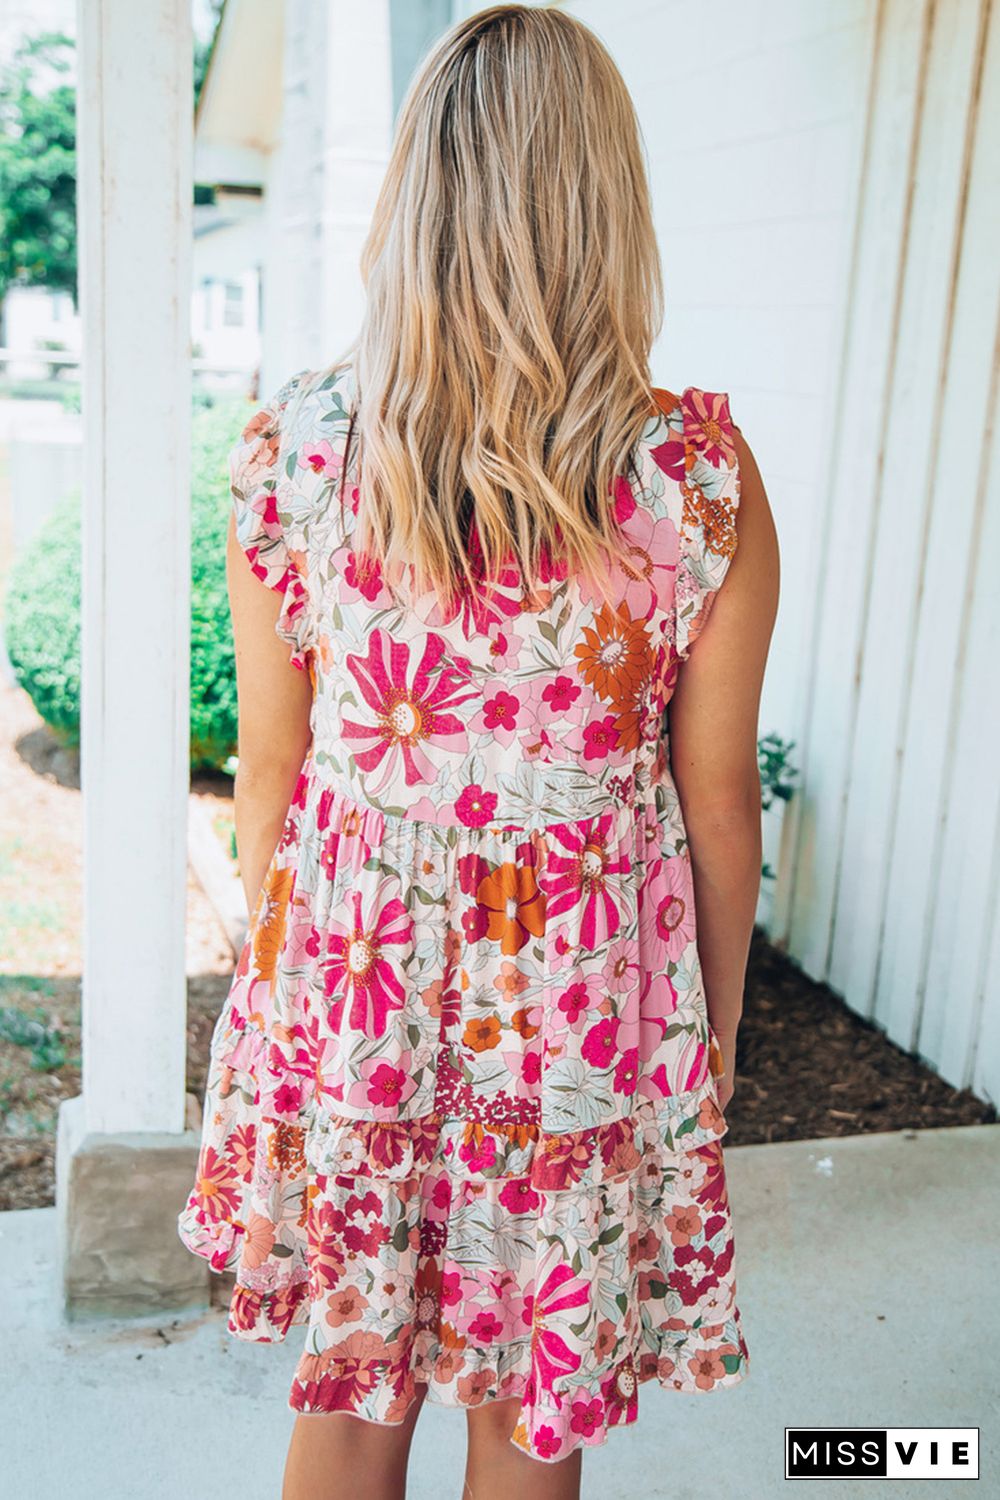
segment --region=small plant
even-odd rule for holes
[[[50,1023],[43,1010],[38,1009],[34,1018],[18,1007],[0,1007],[0,1040],[31,1049],[31,1067],[38,1071],[50,1071],[63,1066],[66,1061],[65,1049],[60,1031]]]
[[[791,783],[798,774],[798,770],[791,764],[790,753],[796,742],[782,740],[777,734],[770,734],[758,740],[758,760],[762,790],[762,806],[765,811],[770,809],[776,800],[789,801],[795,790]]]
[[[790,753],[795,744],[794,740],[786,741],[772,732],[758,740],[758,765],[760,774],[763,810],[768,811],[777,800],[786,802],[790,800],[796,789],[792,783],[798,775],[798,769],[791,764]],[[762,878],[775,879],[775,871],[765,862],[762,868]]]

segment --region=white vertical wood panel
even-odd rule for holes
[[[82,1066],[88,1131],[181,1131],[184,1124],[186,1028],[186,805],[189,776],[190,424],[190,292],[192,112],[192,41],[189,0],[80,0],[78,123],[84,446],[82,674],[82,743],[84,900]]]
[[[894,833],[890,847],[884,943],[875,1008],[876,1017],[903,1046],[916,1045],[956,1084],[968,1082],[973,1028],[979,1019],[978,968],[982,961],[982,941],[972,924],[983,922],[1000,782],[995,738],[989,743],[993,769],[983,760],[984,715],[997,714],[996,663],[982,653],[988,635],[1000,548],[993,555],[988,576],[981,571],[983,541],[995,519],[984,512],[1000,498],[988,492],[994,414],[1000,281],[1000,18],[995,12],[987,49],[978,48],[983,67],[978,89],[971,90],[969,177],[960,183],[961,256],[954,293],[955,308],[945,385],[940,400],[940,438],[932,480],[933,508],[924,569],[914,591],[920,607],[908,714],[901,739],[901,777]],[[968,954],[955,949],[959,932]]]
[[[991,893],[988,916],[991,925],[983,934],[986,953],[982,978],[982,1017],[978,1032],[971,1087],[978,1096],[1000,1104],[1000,824],[995,829],[994,858],[990,879]],[[1000,515],[1000,503],[996,502],[996,513]],[[994,596],[994,609],[997,602]]]
[[[792,883],[789,947],[807,972],[817,978],[826,978],[839,868],[845,792],[857,701],[857,670],[863,642],[864,601],[869,583],[886,412],[887,386],[897,329],[901,247],[908,219],[912,140],[917,118],[926,42],[928,5],[886,0],[880,11],[873,107],[856,240],[856,257],[836,425],[838,440],[831,454],[825,529],[820,538],[815,640],[811,643],[811,688],[800,752],[801,784],[794,828],[795,850],[788,876]]]
[[[862,622],[859,692],[851,723],[852,753],[846,780],[847,805],[839,864],[829,981],[861,1014],[871,1014],[883,919],[889,848],[897,796],[903,732],[910,695],[922,673],[914,653],[917,606],[929,531],[940,430],[940,416],[960,232],[970,107],[980,38],[980,3],[970,1],[935,7],[916,162],[912,209],[903,248],[906,259],[895,350],[887,387],[887,409]],[[923,817],[933,819],[937,809],[929,807]]]
[[[997,381],[997,310],[994,298],[994,359],[981,472],[973,475],[972,553],[967,584],[955,569],[954,588],[967,607],[957,651],[961,690],[946,767],[948,783],[940,802],[945,823],[930,910],[910,915],[910,935],[916,945],[926,929],[930,940],[924,1002],[915,1041],[922,1056],[959,1089],[991,1078],[992,1099],[1000,1104],[1000,1026],[1000,971],[988,971],[991,937],[996,929],[1000,879],[1000,772],[996,749],[1000,741],[1000,691],[996,691],[1000,656],[1000,591],[996,583],[1000,558],[1000,390]],[[958,492],[958,483],[943,492],[942,504],[953,504]],[[970,435],[979,430],[970,416]]]

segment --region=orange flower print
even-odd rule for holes
[[[493,987],[508,999],[512,1000],[528,986],[528,980],[521,970],[513,963],[505,960],[501,965],[500,972],[493,980]]]
[[[650,672],[650,638],[642,622],[633,620],[624,607],[616,609],[606,602],[594,617],[593,624],[582,627],[583,640],[575,646],[575,654],[580,663],[579,672],[600,698],[608,702],[627,701],[635,697],[643,680]]]
[[[330,1326],[339,1327],[347,1323],[356,1322],[361,1319],[363,1311],[369,1304],[368,1300],[357,1287],[347,1286],[328,1295],[325,1320]]]
[[[545,897],[538,889],[534,868],[530,865],[506,863],[497,867],[480,882],[477,894],[478,906],[487,913],[487,937],[500,944],[501,952],[508,955],[518,954],[532,936],[541,937],[545,929]]]
[[[701,1351],[686,1362],[693,1376],[695,1386],[701,1390],[709,1390],[728,1373],[722,1356],[727,1353],[735,1355],[737,1351],[734,1346],[724,1346],[720,1349]]]
[[[472,1050],[478,1053],[492,1049],[499,1045],[501,1038],[501,1024],[498,1015],[492,1014],[485,1017],[471,1020],[467,1023],[463,1035],[463,1043]]]
[[[275,1242],[275,1225],[270,1219],[256,1212],[251,1212],[241,1250],[240,1263],[250,1268],[257,1269],[265,1262]]]
[[[696,1206],[683,1206],[678,1207],[665,1217],[665,1224],[673,1244],[679,1246],[687,1246],[698,1236],[702,1228],[702,1217]]]
[[[451,1323],[443,1321],[440,1326],[440,1351],[435,1367],[435,1378],[444,1383],[448,1383],[463,1370],[465,1364],[464,1351],[468,1342]]]
[[[280,429],[274,411],[266,407],[258,411],[241,431],[242,442],[247,445],[249,450],[244,462],[245,479],[250,482],[259,477],[267,478],[277,461],[280,439]]]
[[[729,558],[735,553],[737,538],[734,507],[724,495],[710,496],[695,483],[682,484],[684,499],[684,523],[686,528],[694,529],[700,526],[703,530],[705,547],[719,556]]]
[[[292,867],[280,868],[272,864],[257,900],[254,911],[252,942],[254,961],[260,977],[268,982],[273,980],[285,932],[287,911],[295,879],[295,871]]]

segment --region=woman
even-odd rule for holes
[[[297,1414],[285,1475],[284,1500],[399,1496],[422,1397],[466,1409],[468,1496],[576,1496],[583,1448],[636,1419],[640,1383],[700,1392],[736,1384],[747,1372],[721,1147],[761,863],[756,717],[777,598],[778,556],[764,486],[723,394],[653,388],[647,361],[660,318],[659,268],[637,124],[622,78],[593,34],[561,10],[499,5],[453,28],[411,85],[363,258],[368,307],[357,345],[332,368],[298,373],[248,425],[233,453],[229,575],[240,703],[237,837],[252,922],[213,1041],[199,1176],[178,1227],[189,1248],[237,1275],[228,1327],[239,1337],[269,1341],[308,1325],[289,1403]]]

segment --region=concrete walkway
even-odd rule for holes
[[[790,1493],[782,1472],[784,1426],[980,1426],[982,1487],[972,1492],[963,1482],[824,1482],[821,1500],[923,1495],[941,1500],[1000,1494],[1000,1129],[999,1124],[728,1149],[726,1159],[736,1221],[740,1298],[751,1359],[748,1377],[737,1387],[701,1397],[642,1386],[639,1421],[584,1457],[585,1500],[767,1500]],[[222,1312],[186,1320],[88,1326],[64,1324],[55,1292],[55,1209],[0,1213],[0,1466],[4,1495],[30,1500],[277,1500],[293,1413],[284,1405],[302,1334],[295,1328],[284,1346],[247,1345],[226,1334]],[[429,1406],[421,1413],[411,1466],[410,1500],[460,1500],[464,1419],[455,1411]]]

